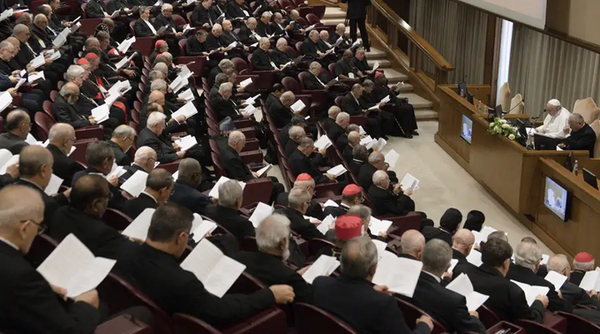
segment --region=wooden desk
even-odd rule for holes
[[[554,251],[573,256],[577,252],[561,239],[563,235],[548,231],[548,226],[538,222],[538,217],[546,217],[539,205],[543,200],[542,180],[546,178],[541,171],[542,161],[551,161],[561,167],[569,153],[568,151],[538,151],[528,150],[515,141],[489,134],[488,129],[487,115],[465,99],[461,98],[457,93],[457,86],[438,86],[436,93],[440,100],[439,122],[438,131],[435,136],[435,141],[517,218],[537,235]],[[573,155],[579,162],[580,168],[584,167],[595,173],[600,170],[600,160],[590,159],[588,151],[573,151]],[[460,136],[463,114],[473,121],[471,145]],[[585,250],[600,258],[600,242],[596,254],[591,247]],[[594,190],[581,179],[576,188],[581,189],[584,185]],[[579,218],[578,214],[573,216],[574,221]],[[598,216],[595,222],[600,222],[600,216]],[[600,201],[597,208],[600,211]],[[560,167],[567,173],[566,169]]]

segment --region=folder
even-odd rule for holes
[[[224,176],[221,176],[209,193],[209,197],[211,197],[217,199],[218,199],[218,190],[220,185],[230,180],[230,179]],[[240,185],[244,190],[246,183],[241,181],[238,181]]]
[[[178,95],[178,98],[186,100],[186,103],[192,101],[194,98],[193,92],[192,92],[191,88],[188,88],[188,89]],[[197,114],[197,111],[196,112]]]
[[[329,276],[340,266],[340,262],[334,257],[329,256],[325,255],[321,255],[310,267],[302,276],[307,283],[312,284],[315,278],[319,276]]]
[[[339,207],[339,205],[334,201],[330,199],[328,199],[324,204],[323,206],[326,207]]]
[[[133,196],[137,198],[146,187],[146,182],[148,177],[148,173],[138,170],[129,178],[122,184],[120,188],[128,193]]]
[[[198,111],[195,106],[193,102],[194,101],[190,101],[176,111],[171,116],[172,119],[176,119],[180,116],[182,115],[186,117],[186,119],[191,117],[198,113]],[[191,90],[190,93],[191,95]]]
[[[121,233],[121,234],[134,239],[146,240],[149,227],[150,227],[151,219],[155,211],[155,208],[147,208],[134,219]]]
[[[272,214],[274,210],[275,209],[271,206],[261,202],[259,202],[255,208],[252,214],[249,219],[253,224],[254,227],[257,228],[262,220],[266,218]]]
[[[560,274],[557,272],[550,270],[549,270],[547,275],[545,276],[545,280],[553,284],[554,288],[558,291],[563,286],[567,279],[567,276]]]
[[[240,82],[240,86],[243,88],[247,87],[248,86],[253,83],[252,78],[248,78]]]
[[[0,175],[5,174],[6,174],[7,168],[12,165],[17,164],[19,161],[19,155],[12,155],[9,150],[4,149],[0,149]]]
[[[37,81],[38,80],[45,80],[45,78],[44,71],[42,71],[38,72],[30,73],[28,77],[28,83],[33,83]]]
[[[194,219],[192,225],[192,238],[197,244],[205,237],[207,233],[212,233],[218,226],[217,224],[211,221],[201,218],[203,217],[194,212]]]
[[[273,166],[272,164],[268,164],[268,165],[260,169],[255,173],[257,173],[259,177],[263,176],[266,172],[272,168]]]

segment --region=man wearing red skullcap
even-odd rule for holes
[[[302,172],[296,179],[294,183],[293,188],[306,190],[310,197],[311,201],[309,206],[306,211],[306,215],[321,220],[325,218],[323,210],[320,204],[313,199],[313,196],[315,185],[314,179],[308,174]],[[275,204],[284,206],[288,206],[288,200],[289,192],[282,192],[276,197]]]
[[[570,276],[569,282],[578,285],[580,284],[582,279],[586,272],[594,270],[595,266],[595,262],[594,258],[590,253],[584,252],[580,252],[574,257],[573,264],[573,271]]]
[[[157,57],[161,54],[165,52],[169,51],[169,47],[167,43],[163,40],[157,40],[155,43],[155,47],[153,51],[150,56],[150,62],[153,64]]]
[[[349,184],[343,189],[342,194],[342,198],[341,202],[339,206],[329,206],[324,209],[324,216],[332,215],[334,217],[345,215],[347,213],[351,206],[361,204],[364,199],[362,195],[362,190],[358,185],[354,184]]]

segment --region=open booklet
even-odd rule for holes
[[[216,296],[221,297],[228,291],[245,269],[246,266],[224,255],[222,251],[206,239],[203,239],[185,259],[181,264],[181,268],[192,272],[203,284],[206,290]]]
[[[450,283],[446,287],[446,288],[462,295],[466,298],[466,302],[469,313],[475,311],[486,302],[489,297],[475,291],[471,282],[468,276],[462,273],[457,277]]]
[[[531,306],[535,301],[537,296],[540,295],[546,296],[549,291],[549,287],[530,285],[513,280],[509,280],[518,286],[524,291],[526,299],[528,306]]]
[[[110,110],[109,106],[105,103],[91,110],[91,114],[94,118],[98,124],[99,124],[109,119]]]
[[[545,276],[545,280],[553,284],[553,285],[557,291],[562,287],[568,278],[564,275],[560,274],[559,273],[555,271],[549,270],[547,275]]]
[[[148,177],[148,173],[138,170],[121,185],[121,189],[125,191],[134,197],[138,197],[141,193],[146,187],[146,182]]]
[[[253,83],[253,82],[252,78],[248,78],[244,80],[239,83],[239,84],[242,88],[246,88],[248,86]]]
[[[388,229],[392,226],[392,221],[386,220],[381,220],[371,216],[370,220],[369,229],[371,233],[372,234],[376,236],[380,234],[381,233],[387,233]]]
[[[300,99],[299,99],[293,104],[292,104],[290,108],[294,111],[292,112],[299,112],[303,110],[306,106],[304,102]]]
[[[275,209],[271,206],[261,202],[259,202],[253,211],[253,212],[249,219],[252,223],[255,228],[259,227],[260,222],[272,214],[274,210]]]
[[[331,140],[329,139],[327,135],[322,135],[315,143],[314,141],[314,146],[318,148],[319,149],[325,149],[329,148],[332,144]]]
[[[19,155],[13,155],[9,150],[5,149],[0,149],[0,175],[5,174],[8,167],[12,165],[17,164],[19,161]]]
[[[198,113],[198,111],[193,102],[194,101],[189,101],[170,116],[175,119],[182,115],[186,117],[186,119],[191,117]],[[192,94],[191,92],[190,90],[190,94]]]
[[[130,37],[132,38],[126,39],[117,47],[117,50],[123,54],[127,52],[132,45],[132,44],[136,42],[136,37],[134,36]]]
[[[388,286],[389,290],[403,295],[412,298],[422,267],[422,262],[404,258],[400,258],[396,256],[386,256],[381,256],[377,266],[376,272],[372,280],[373,283],[377,285],[384,285]]]
[[[334,224],[335,220],[335,218],[330,214],[324,218],[317,228],[323,235],[327,235],[326,234],[329,230],[332,224]]]
[[[122,166],[119,166],[115,163],[114,162],[112,168],[111,166],[111,171],[104,177],[107,179],[112,178],[110,177],[115,176],[118,178],[127,172],[126,171]]]
[[[95,257],[91,251],[79,240],[73,234],[69,234],[40,265],[36,270],[51,284],[66,289],[68,298],[73,298],[96,288],[106,277],[112,269],[116,262],[115,260],[99,257]]]
[[[586,291],[590,291],[594,290],[596,291],[600,291],[600,267],[597,267],[596,270],[592,271],[587,271],[581,281],[579,285],[580,288]]]
[[[146,240],[151,223],[152,217],[156,209],[151,208],[147,208],[141,213],[128,225],[126,229],[122,231],[122,234],[133,239]],[[215,230],[217,226],[215,223],[204,219],[199,215],[194,213],[194,219],[192,223],[191,233],[195,242],[200,242],[206,234]]]
[[[192,147],[197,144],[197,140],[194,136],[190,135],[186,136],[174,141],[175,145],[176,144],[180,147],[181,151],[185,151],[184,152],[188,150]]]
[[[272,164],[269,164],[265,166],[257,171],[256,172],[259,177],[261,177],[267,173],[273,166]]]
[[[52,174],[48,184],[45,188],[44,191],[48,196],[52,195],[57,194],[64,180],[54,174]]]
[[[346,173],[347,171],[343,164],[339,164],[332,168],[327,171],[327,173],[335,176],[336,178]]]
[[[194,96],[192,91],[191,88],[188,88],[188,89],[178,94],[178,98],[185,100],[186,104],[187,103],[191,101],[194,100]],[[196,112],[197,114],[197,111]]]
[[[407,173],[404,177],[401,182],[402,189],[405,190],[409,189],[412,191],[414,191],[419,188],[419,184],[420,182],[419,180],[409,173]]]
[[[221,176],[209,193],[209,197],[211,197],[217,199],[219,198],[218,192],[220,185],[230,180],[230,179],[224,176]],[[243,190],[245,188],[246,184],[245,182],[239,181],[238,181]]]
[[[474,249],[472,249],[470,253],[466,258],[467,261],[472,264],[478,267],[483,263],[481,258],[482,256],[480,252]]]
[[[340,266],[340,262],[334,257],[329,256],[325,255],[321,255],[309,268],[302,276],[307,283],[312,284],[315,278],[319,276],[328,276]]]
[[[399,154],[394,150],[390,150],[384,157],[385,158],[385,162],[389,164],[390,168],[392,168],[393,169],[397,162],[399,158]]]

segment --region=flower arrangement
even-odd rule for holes
[[[505,119],[498,118],[494,118],[494,120],[489,123],[488,132],[493,135],[504,136],[511,140],[515,140],[515,139],[520,137],[520,135],[517,128],[513,126]]]

